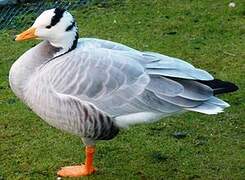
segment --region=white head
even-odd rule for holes
[[[68,12],[63,9],[59,8],[54,8],[56,9],[52,9],[44,11],[35,21],[31,28],[17,36],[16,39],[18,41],[30,39],[35,38],[49,41],[51,45],[55,47],[60,48],[59,54],[62,54],[68,51],[70,51],[77,47],[78,35],[76,23],[72,15]]]

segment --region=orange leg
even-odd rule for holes
[[[95,172],[96,170],[93,166],[93,156],[95,152],[95,147],[93,146],[86,146],[86,155],[85,164],[75,166],[71,166],[63,167],[57,173],[58,176],[65,177],[74,177],[87,176]]]

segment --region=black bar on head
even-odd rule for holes
[[[56,14],[52,17],[50,25],[49,25],[45,28],[50,28],[56,25],[60,20],[62,18],[65,11],[65,9],[60,8],[56,8],[54,12]]]

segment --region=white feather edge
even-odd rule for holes
[[[156,122],[157,121],[164,117],[171,115],[171,112],[170,114],[166,114],[147,112],[139,112],[141,113],[136,113],[127,115],[119,116],[115,118],[115,122],[118,127],[123,128],[127,128],[131,125],[146,123]],[[222,100],[218,98],[213,96],[209,100],[198,106],[193,108],[183,108],[186,110],[198,112],[210,115],[213,114],[217,114],[223,112],[224,109],[230,106],[229,104]],[[181,112],[176,112],[176,114],[179,114]]]
[[[128,126],[137,124],[153,122],[157,121],[165,115],[159,113],[145,112],[139,112],[141,113],[136,113],[127,115],[119,116],[115,118],[115,122],[117,126],[123,128],[127,128]]]
[[[198,106],[193,108],[185,108],[186,110],[198,112],[211,115],[212,114],[217,114],[223,112],[224,109],[228,107],[230,107],[230,105],[224,101],[220,99],[213,96],[209,100]]]

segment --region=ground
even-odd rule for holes
[[[231,104],[230,108],[226,109],[224,113],[212,116],[191,112],[163,119],[158,123],[135,126],[123,131],[114,139],[110,141],[102,141],[97,143],[97,152],[95,158],[95,165],[99,169],[96,174],[82,179],[231,179],[245,179],[245,169],[244,123],[245,115],[245,81],[244,77],[245,67],[245,4],[241,1],[236,1],[236,7],[232,8],[228,6],[229,0],[220,1],[164,0],[152,1],[144,0],[140,1],[130,0],[121,1],[111,0],[107,3],[94,5],[72,11],[78,22],[81,37],[95,37],[119,42],[143,51],[155,51],[164,54],[184,59],[197,67],[207,70],[217,78],[234,82],[240,87],[239,92],[218,96]],[[36,41],[18,43],[13,41],[13,35],[22,31],[18,30],[6,30],[0,32],[0,163],[0,179],[55,179],[57,170],[62,166],[80,163],[84,158],[83,147],[79,138],[50,127],[22,103],[11,91],[8,84],[8,73],[12,63],[29,48],[38,42]]]

